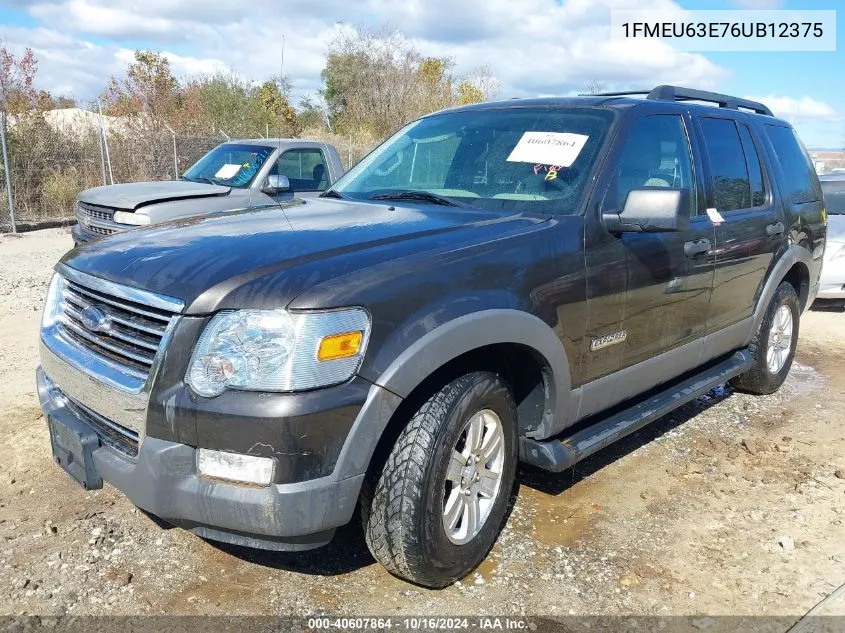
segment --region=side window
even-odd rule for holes
[[[746,158],[748,172],[751,189],[751,202],[752,206],[757,207],[762,206],[765,202],[765,194],[764,183],[761,164],[758,151],[751,135],[749,128],[744,123],[739,126],[740,135]]]
[[[702,118],[700,121],[712,175],[712,184],[716,207],[719,212],[724,212],[752,207],[751,188],[746,160],[736,124],[731,119]]]
[[[309,148],[301,149],[292,149],[284,152],[279,159],[276,166],[270,173],[285,176],[289,179],[293,192],[322,191],[328,187],[328,171],[322,150]]]
[[[784,185],[784,195],[790,202],[798,204],[817,201],[822,199],[812,162],[794,131],[790,128],[770,125],[766,125],[765,129],[774,149],[781,168],[782,181]]]
[[[685,127],[682,118],[677,115],[647,115],[635,121],[629,131],[620,155],[611,186],[603,206],[608,209],[613,208],[622,209],[630,191],[637,188],[648,187],[685,188],[690,190],[691,215],[695,215],[697,207],[695,200],[696,189],[694,182],[690,149]]]

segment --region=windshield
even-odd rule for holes
[[[613,117],[610,111],[595,108],[507,107],[447,113],[421,119],[405,127],[367,156],[337,183],[334,189],[345,197],[359,200],[374,199],[403,199],[422,204],[448,203],[480,209],[531,212],[546,214],[572,214],[577,212],[579,200]]]
[[[841,180],[822,180],[821,185],[824,196],[826,210],[829,215],[845,215],[845,179]]]
[[[239,188],[245,188],[249,186],[267,159],[274,151],[274,147],[255,145],[227,143],[217,147],[203,157],[183,174],[182,179],[190,181],[224,185]]]

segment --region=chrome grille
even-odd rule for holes
[[[77,207],[77,216],[79,223],[89,231],[98,235],[110,235],[125,228],[115,223],[114,218],[114,214],[117,209],[95,205],[83,202],[78,202]]]
[[[153,307],[84,286],[66,278],[61,293],[58,320],[58,324],[64,336],[99,356],[119,365],[121,369],[141,380],[146,380],[167,327],[174,313],[157,307]],[[97,323],[91,324],[93,318]]]
[[[97,434],[102,442],[129,456],[134,457],[138,455],[139,437],[139,432],[123,426],[104,417],[82,404],[63,394],[68,403],[78,416],[87,421]]]

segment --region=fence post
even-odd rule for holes
[[[164,126],[172,135],[173,150],[174,168],[174,180],[178,180],[179,176],[178,161],[177,154],[176,133],[170,126],[165,123]]]
[[[101,103],[98,99],[98,108],[101,131],[102,145],[104,149],[105,162],[108,168],[108,172],[110,181],[110,184],[114,184],[112,169],[109,154],[108,143],[104,125]],[[103,174],[105,185],[105,173]]]
[[[0,116],[0,140],[2,143],[2,152],[5,174],[5,185],[8,203],[12,232],[16,234],[16,226],[14,209],[13,196],[7,136],[6,115],[4,111]]]

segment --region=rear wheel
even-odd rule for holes
[[[749,348],[752,354],[753,362],[751,369],[734,379],[732,384],[740,390],[757,394],[771,394],[780,387],[788,375],[794,356],[798,338],[800,313],[798,297],[793,286],[787,282],[782,282],[778,287],[769,305],[762,321]]]
[[[442,587],[466,575],[484,559],[498,536],[512,491],[517,458],[515,405],[509,388],[495,373],[474,371],[451,382],[426,401],[412,417],[393,446],[382,470],[369,478],[362,494],[362,515],[367,544],[374,557],[395,575],[427,587]]]

